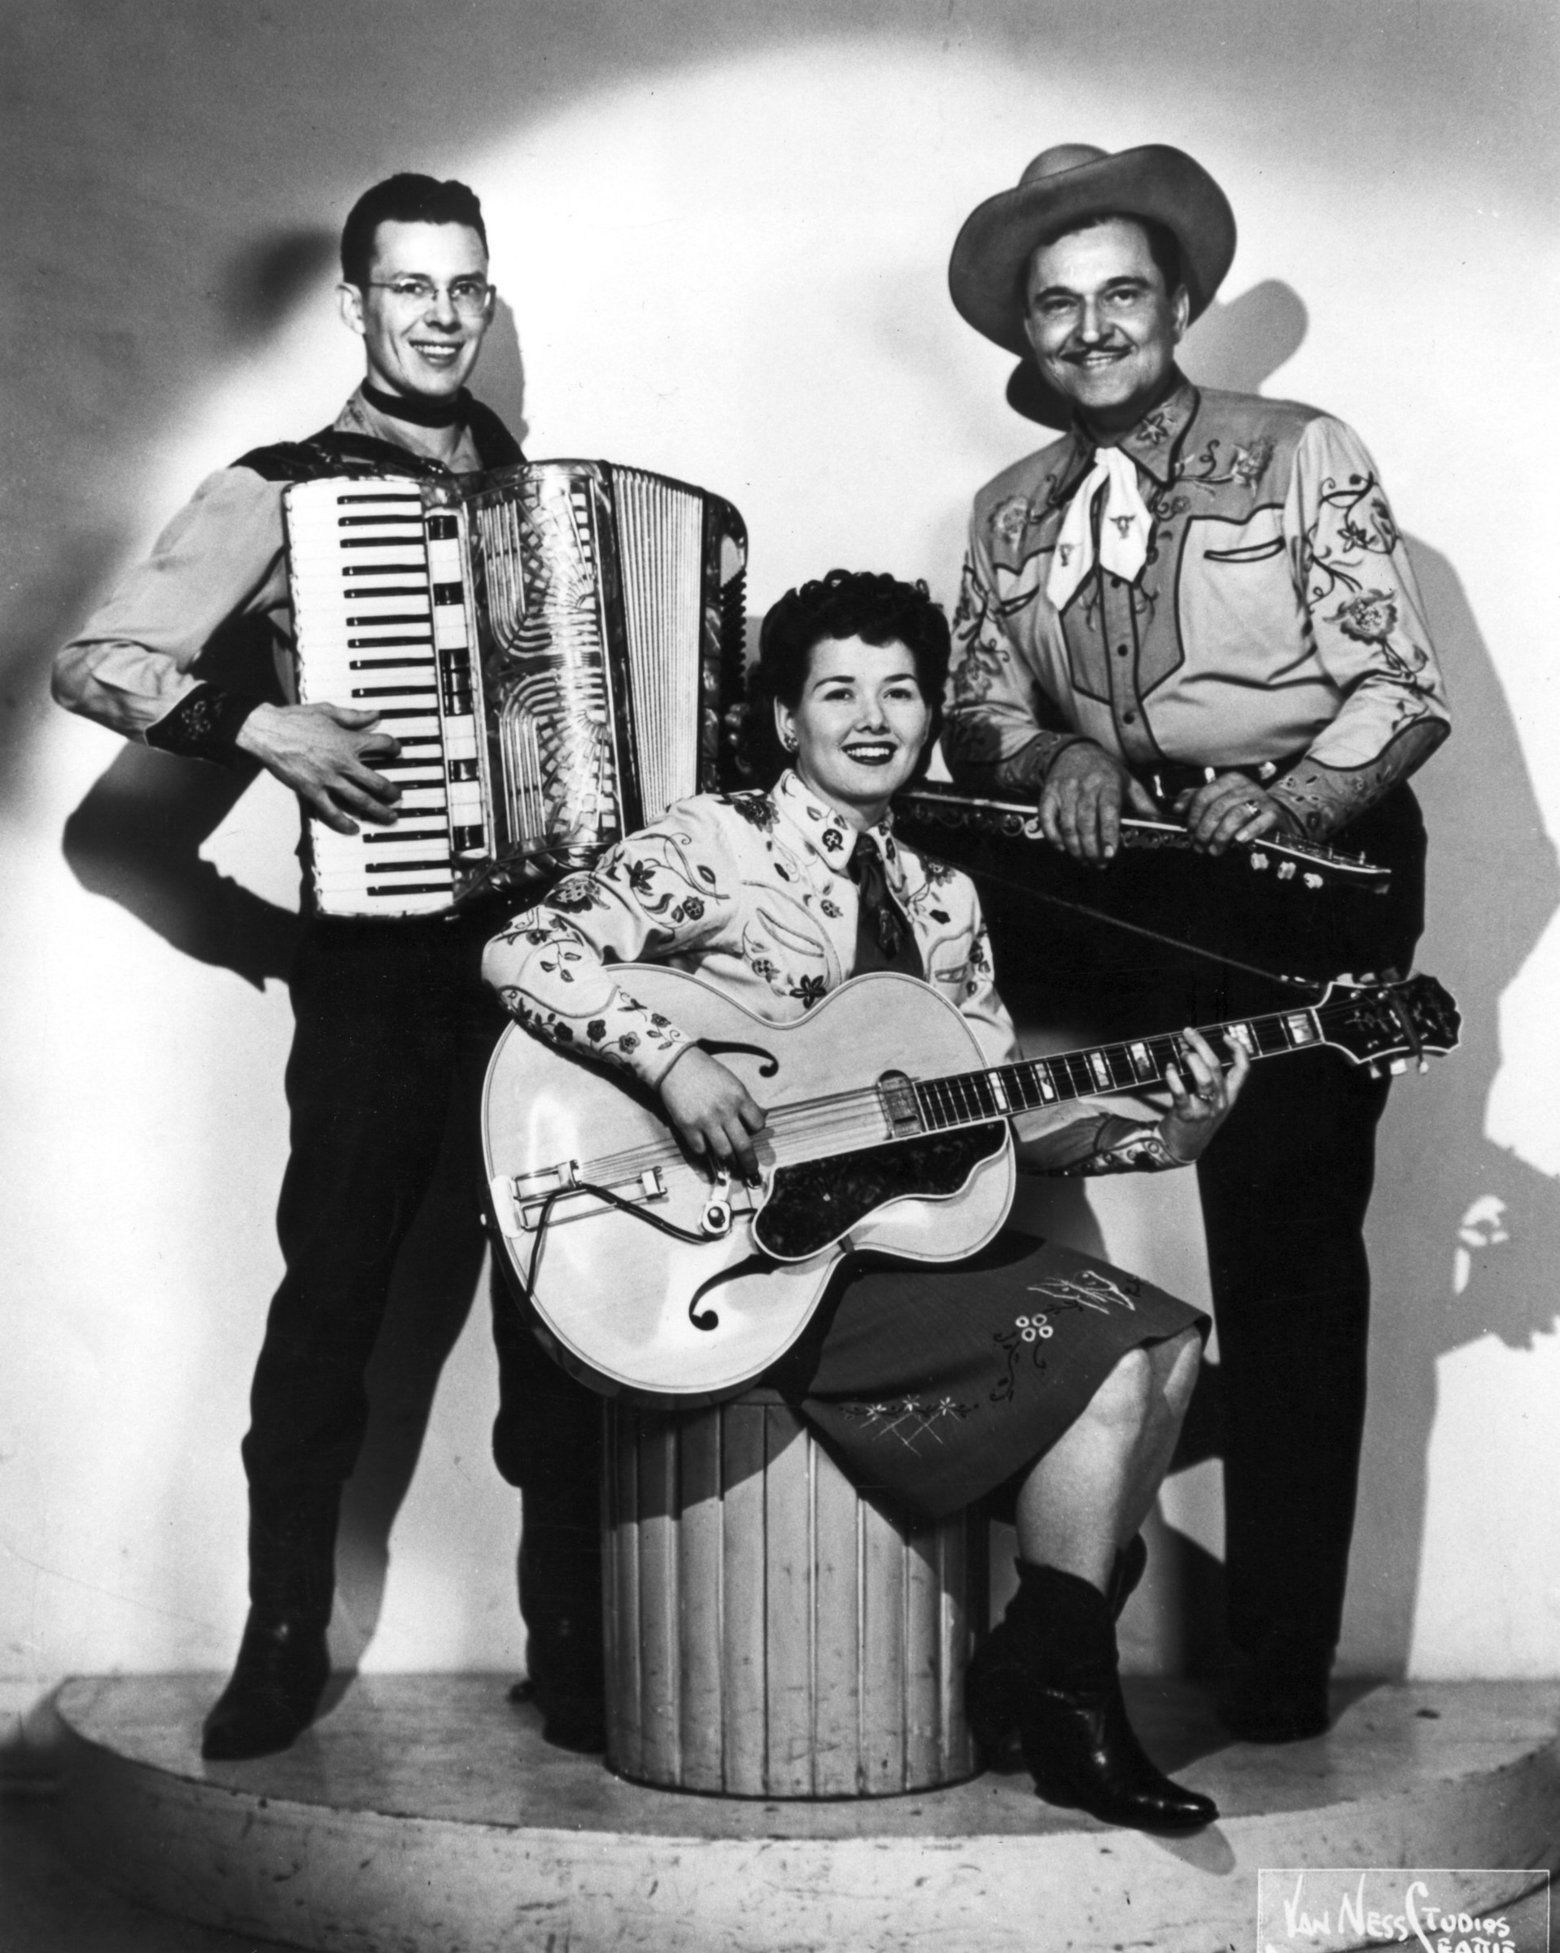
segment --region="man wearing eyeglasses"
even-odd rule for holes
[[[360,1451],[368,1411],[363,1377],[383,1319],[396,1260],[430,1186],[447,1136],[475,1160],[475,1089],[503,1018],[479,980],[480,950],[513,905],[475,904],[453,919],[346,920],[310,914],[306,889],[303,938],[291,980],[296,1033],[286,1076],[292,1147],[277,1214],[286,1273],[273,1301],[255,1375],[243,1455],[249,1487],[250,1610],[233,1676],[204,1724],[203,1754],[234,1759],[284,1749],[314,1717],[331,1668],[327,1644],[340,1494]],[[462,183],[400,173],[364,193],[341,233],[341,316],[364,341],[365,376],[331,426],[305,440],[255,450],[210,477],[55,661],[55,698],[132,739],[185,758],[264,767],[297,793],[305,810],[345,834],[365,821],[393,828],[399,791],[382,770],[400,748],[373,712],[296,700],[281,496],[289,482],[343,474],[431,479],[518,462],[521,452],[503,423],[465,389],[494,314],[484,225],[477,197]],[[601,1747],[595,1402],[544,1357],[495,1285],[501,1405],[493,1441],[500,1470],[525,1493],[520,1573],[530,1681],[551,1739],[575,1748]]]

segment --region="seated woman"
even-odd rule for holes
[[[1216,1817],[1213,1802],[1168,1780],[1144,1754],[1128,1722],[1118,1680],[1114,1617],[1142,1569],[1140,1531],[1168,1465],[1199,1362],[1204,1316],[1141,1281],[1055,1245],[1005,1229],[988,1248],[955,1264],[847,1259],[808,1330],[765,1381],[790,1397],[864,1492],[930,1519],[1001,1492],[1017,1524],[1020,1587],[972,1663],[965,1696],[976,1741],[991,1760],[1018,1734],[1041,1795],[1123,1826],[1190,1830]],[[949,649],[948,625],[921,585],[837,570],[784,596],[765,617],[753,686],[760,726],[772,724],[779,775],[768,791],[693,797],[608,852],[592,875],[571,877],[488,945],[484,974],[528,1029],[628,1072],[654,1091],[686,1149],[712,1166],[753,1177],[765,1114],[733,1072],[662,1019],[654,1028],[610,965],[650,959],[699,973],[769,1021],[790,1022],[854,973],[890,967],[923,978],[960,1010],[991,1066],[1017,1057],[1013,1027],[994,989],[976,890],[968,878],[902,847],[893,837],[889,799],[910,780],[935,732]],[[1169,1075],[1170,1110],[1154,1125],[1135,1123],[1086,1100],[1019,1116],[1014,1125],[1030,1165],[1070,1174],[1167,1167],[1195,1160],[1222,1121],[1246,1073],[1240,1052],[1226,1080],[1209,1046],[1187,1031],[1187,1078]]]

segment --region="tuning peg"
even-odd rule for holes
[[[1391,1075],[1396,1076],[1401,1075],[1407,1071],[1407,1059],[1400,1058],[1391,1062],[1388,1069]]]
[[[1422,1056],[1418,1059],[1417,1069],[1420,1074],[1428,1073],[1430,1068],[1426,1057]]]
[[[1369,1076],[1375,1079],[1383,1078],[1384,1074],[1380,1065],[1373,1063],[1368,1068],[1368,1072]]]

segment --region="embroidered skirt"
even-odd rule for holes
[[[1208,1317],[1142,1279],[1062,1246],[1006,1229],[983,1251],[959,1263],[929,1265],[877,1257],[846,1264],[805,1337],[762,1381],[783,1393],[812,1425],[860,1490],[918,1518],[938,1518],[1005,1488],[1068,1429],[1123,1354],[1195,1327],[1206,1335]]]

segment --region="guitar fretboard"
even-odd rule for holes
[[[1160,1035],[923,1081],[915,1086],[916,1098],[926,1130],[945,1130],[1096,1094],[1106,1094],[1162,1084],[1170,1066],[1185,1069],[1185,1047],[1177,1036]],[[1255,1059],[1275,1056],[1324,1042],[1315,1007],[1238,1020],[1206,1028],[1202,1034],[1213,1044],[1225,1037],[1239,1041]]]

